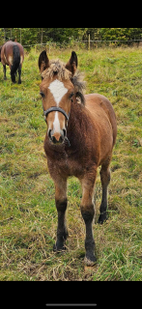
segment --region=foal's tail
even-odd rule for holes
[[[15,75],[16,71],[18,68],[20,64],[20,51],[18,45],[15,44],[13,47],[13,65],[11,67],[11,76],[12,82],[15,82]]]

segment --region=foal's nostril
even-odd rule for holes
[[[52,136],[52,142],[55,144],[57,141],[55,137],[56,136]]]
[[[51,134],[51,129],[49,129],[48,134],[49,138],[52,139]]]
[[[66,129],[63,129],[63,136],[65,139],[66,133]]]
[[[61,144],[63,141],[63,137],[61,135],[59,141]]]

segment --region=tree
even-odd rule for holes
[[[3,44],[5,42],[6,38],[11,39],[9,38],[15,39],[20,42],[24,45],[32,45],[40,43],[46,43],[51,40],[60,44],[65,43],[69,44],[70,40],[78,40],[87,39],[89,33],[91,40],[120,40],[124,42],[124,43],[129,40],[138,39],[142,38],[142,28],[0,28],[0,44]]]

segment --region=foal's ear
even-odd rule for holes
[[[78,61],[76,53],[73,51],[72,50],[71,56],[65,67],[67,67],[65,68],[72,72],[73,76],[74,75],[78,65]]]
[[[41,73],[46,69],[49,67],[49,60],[45,49],[44,51],[42,51],[40,55],[38,60],[38,64],[40,72]]]

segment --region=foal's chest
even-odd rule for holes
[[[50,157],[50,159],[47,155],[48,161],[48,165],[51,176],[57,174],[63,177],[67,177],[72,176],[80,177],[83,173],[84,168],[83,167],[82,163],[79,159],[76,159],[74,155],[71,155],[71,156],[66,152],[64,152],[61,156],[61,153],[57,155],[54,159]]]

